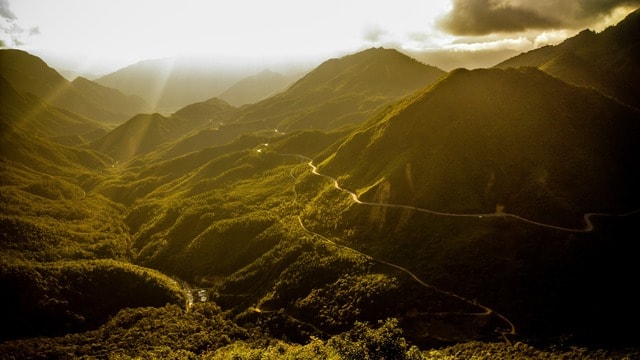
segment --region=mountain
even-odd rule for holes
[[[223,101],[215,98],[206,101],[189,105],[178,111],[171,116],[166,117],[157,113],[151,114],[138,114],[91,144],[93,148],[111,156],[118,161],[126,161],[137,155],[145,154],[168,142],[175,140],[188,133],[200,127],[218,124],[225,121],[235,109],[235,108]]]
[[[68,140],[75,138],[78,144],[93,140],[97,137],[107,132],[107,128],[102,124],[84,118],[74,113],[48,105],[36,96],[31,94],[23,95],[16,91],[4,78],[0,76],[0,92],[2,96],[0,103],[0,113],[2,117],[2,126],[15,127],[58,142],[64,139]]]
[[[193,61],[181,59],[167,58],[165,59],[148,60],[137,63],[96,79],[97,83],[120,90],[126,94],[142,96],[149,103],[164,113],[171,113],[189,104],[204,101],[223,92],[235,83],[249,75],[251,70],[239,69],[234,66],[218,63],[214,61]]]
[[[636,292],[640,230],[639,151],[640,111],[589,87],[570,84],[558,75],[609,85],[611,71],[576,51],[553,54],[554,46],[536,53],[541,65],[443,72],[393,50],[373,49],[326,61],[277,95],[237,108],[218,98],[190,103],[170,113],[136,114],[105,135],[107,126],[45,101],[39,95],[14,85],[17,79],[37,90],[55,84],[54,77],[29,78],[29,72],[7,71],[14,80],[0,76],[0,315],[7,320],[0,324],[0,358],[79,358],[112,356],[127,358],[318,358],[353,359],[481,358],[620,359],[639,358],[640,321]],[[79,79],[66,85],[108,99],[114,92]],[[585,32],[575,45],[601,35]]]
[[[341,187],[354,191],[365,204],[339,204],[350,195],[337,196],[333,190],[309,204],[303,217],[319,233],[376,257],[413,269],[426,281],[493,306],[513,321],[521,335],[532,338],[548,338],[570,333],[575,340],[588,343],[633,341],[639,332],[622,330],[638,320],[632,301],[619,301],[630,296],[627,284],[633,276],[638,230],[633,224],[639,220],[640,193],[637,187],[640,177],[633,169],[640,159],[636,144],[640,131],[640,113],[592,89],[570,85],[535,68],[456,70],[433,86],[393,106],[352,133],[333,150],[316,157],[319,172],[337,178]],[[376,202],[401,206],[375,206]]]
[[[130,95],[125,95],[119,91],[108,87],[103,86],[95,82],[82,77],[76,77],[71,83],[74,88],[88,98],[108,109],[118,109],[118,112],[130,116],[140,113],[146,113],[152,111],[151,106],[138,96]]]
[[[91,194],[93,187],[103,181],[113,162],[109,157],[82,146],[68,146],[52,141],[64,137],[90,138],[85,132],[95,133],[104,130],[105,126],[45,103],[32,93],[20,93],[0,76],[0,197],[2,204],[0,208],[0,286],[4,295],[0,301],[0,316],[5,320],[0,327],[0,343],[22,337],[53,336],[79,332],[96,328],[123,309],[128,307],[151,306],[161,307],[167,304],[183,304],[186,299],[173,280],[157,272],[132,265],[128,260],[128,237],[121,219],[121,208],[103,196]],[[0,357],[6,357],[6,351],[0,349]]]
[[[391,202],[408,203],[445,212],[489,213],[495,211],[497,204],[533,220],[579,225],[586,210],[624,213],[640,202],[634,183],[640,179],[631,169],[637,158],[634,139],[640,134],[639,113],[591,90],[569,85],[534,68],[523,68],[515,70],[456,70],[431,88],[406,100],[353,133],[334,155],[321,165],[321,169],[333,174],[341,174],[346,185],[357,190],[367,199],[372,199],[385,187]]]
[[[123,121],[135,114],[149,109],[140,98],[126,96],[112,89],[108,89],[84,79],[71,83],[65,79],[56,71],[39,58],[23,51],[10,49],[0,50],[0,74],[17,90],[24,93],[31,93],[39,97],[45,102],[57,107],[70,111],[89,119],[105,123],[118,123]]]
[[[4,161],[14,162],[8,167],[19,166],[50,175],[67,175],[76,174],[86,168],[95,169],[105,166],[108,161],[106,156],[89,150],[64,145],[54,142],[58,137],[71,136],[85,136],[89,138],[106,130],[102,125],[90,121],[73,114],[53,107],[44,103],[32,95],[22,95],[15,90],[0,76],[0,88],[3,96],[0,102],[0,158]],[[11,171],[3,171],[1,175],[9,175]]]
[[[294,81],[293,80],[281,74],[269,70],[265,70],[258,74],[250,76],[239,81],[218,96],[221,99],[235,106],[239,106],[254,103],[269,97],[283,90]]]
[[[284,92],[244,108],[237,121],[248,123],[258,123],[265,128],[276,128],[286,131],[311,128],[325,130],[337,129],[342,126],[356,124],[368,118],[382,105],[429,85],[446,73],[442,70],[418,62],[393,49],[373,48],[351,55],[326,61],[296,82]]]
[[[429,85],[446,73],[441,70],[418,62],[395,50],[374,48],[351,55],[326,61],[291,86],[287,90],[254,104],[244,106],[221,124],[215,124],[176,142],[163,147],[158,155],[165,159],[171,156],[178,156],[210,146],[222,145],[244,134],[254,133],[266,138],[277,137],[292,130],[311,129],[329,131],[358,124],[374,114],[382,106]]]
[[[69,81],[72,81],[79,77],[81,77],[85,78],[89,80],[93,80],[99,77],[99,75],[81,72],[79,72],[72,70],[64,69],[60,69],[58,68],[57,70],[63,77]]]
[[[585,30],[558,45],[548,46],[515,56],[495,66],[499,68],[526,66],[539,67],[550,74],[577,85],[593,87],[604,93],[636,108],[640,108],[640,98],[636,95],[640,90],[640,71],[636,65],[640,62],[640,8],[627,16],[623,21],[598,33],[589,30]]]

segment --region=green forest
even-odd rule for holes
[[[491,68],[444,71],[391,49],[373,48],[323,62],[277,94],[238,107],[216,97],[186,106],[170,114],[157,113],[145,100],[83,78],[69,82],[34,54],[14,49],[0,49],[0,344],[0,359],[494,359],[628,359],[640,357],[640,332],[635,291],[640,213],[637,140],[640,136],[640,112],[636,97],[623,90],[637,85],[637,71],[638,55],[640,12],[635,11],[619,24],[599,33],[584,32],[558,45],[524,53]]]

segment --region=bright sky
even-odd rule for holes
[[[640,6],[640,0],[609,0],[603,1],[581,0],[333,0],[56,0],[0,0],[0,39],[4,47],[21,48],[42,57],[53,66],[89,72],[107,72],[145,59],[198,54],[261,60],[320,60],[374,46],[382,46],[408,50],[473,52],[506,49],[525,51],[544,44],[557,43],[585,28],[600,30],[619,21],[634,8]]]

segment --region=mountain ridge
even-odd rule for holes
[[[286,91],[247,107],[240,114],[238,122],[260,122],[269,127],[276,127],[286,131],[308,128],[324,130],[334,130],[342,126],[356,124],[366,119],[381,105],[426,86],[446,73],[442,70],[421,63],[395,50],[379,48],[372,48],[354,54],[326,61],[290,86]]]
[[[107,89],[88,80],[78,80],[75,84],[66,80],[54,69],[50,67],[41,59],[22,50],[2,49],[0,53],[0,74],[16,89],[21,92],[32,93],[51,105],[71,111],[90,119],[105,123],[116,123],[121,122],[137,112],[147,110],[147,107],[140,98],[128,97],[113,89]]]
[[[254,103],[272,96],[277,93],[285,90],[294,81],[291,78],[267,69],[257,74],[245,78],[237,82],[219,95],[217,97],[235,106],[240,106]]]
[[[636,95],[640,90],[640,71],[636,65],[640,62],[640,9],[637,9],[616,25],[611,26],[599,33],[589,30],[585,30],[557,45],[549,46],[523,53],[499,63],[494,67],[501,68],[524,66],[533,66],[545,69],[548,73],[573,84],[592,87],[627,104],[636,108],[640,108],[640,98]],[[576,59],[580,59],[580,67],[575,70]],[[544,65],[552,61],[556,62],[553,67]],[[570,57],[575,59],[564,63],[558,60],[566,60]],[[583,71],[586,67],[591,68],[593,72]]]

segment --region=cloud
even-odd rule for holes
[[[575,29],[587,26],[606,17],[620,7],[640,6],[640,0],[538,0],[534,1],[526,0],[453,0],[453,7],[451,11],[438,20],[437,25],[443,30],[455,35],[484,35],[494,33],[512,33],[530,30],[554,30],[570,28]]]
[[[25,37],[37,36],[41,33],[39,27],[33,27],[26,31],[20,26],[17,23],[18,18],[12,11],[8,0],[0,0],[0,48],[24,45]]]
[[[10,10],[10,6],[8,0],[0,0],[0,17],[10,20],[16,20],[16,17],[14,13]]]
[[[387,33],[385,30],[377,26],[368,26],[368,27],[364,29],[362,38],[367,42],[372,43],[377,43],[383,40],[383,39]]]
[[[508,38],[492,41],[469,43],[454,43],[443,47],[445,50],[473,52],[478,51],[485,51],[505,49],[510,49],[520,51],[525,51],[531,49],[532,45],[532,42],[526,38],[522,37],[516,38]]]

